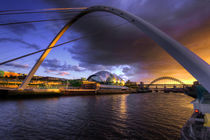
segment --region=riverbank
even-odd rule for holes
[[[96,95],[114,94],[131,94],[136,93],[131,90],[127,89],[128,90],[118,89],[30,89],[20,90],[12,88],[0,88],[0,99],[6,99],[31,98],[40,98],[51,97],[68,96],[79,96]],[[146,91],[141,91],[143,92],[137,92],[140,93],[146,93]]]

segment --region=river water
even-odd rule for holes
[[[128,139],[163,140],[175,140],[180,138],[180,130],[187,120],[189,119],[193,112],[193,108],[190,102],[194,99],[192,98],[180,93],[172,93],[168,94],[162,93],[154,94],[156,93],[146,93],[142,94],[133,94],[109,95],[87,96],[74,96],[50,98],[36,99],[12,100],[0,101],[0,140],[21,140],[36,139],[50,140],[87,139]]]

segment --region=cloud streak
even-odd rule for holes
[[[0,43],[8,42],[11,43],[20,43],[21,44],[25,47],[31,49],[32,48],[37,50],[41,49],[40,48],[38,45],[29,43],[20,39],[5,38],[0,38]]]
[[[42,64],[41,66],[44,68],[45,68],[45,72],[49,73],[56,72],[58,76],[59,75],[68,75],[71,73],[67,72],[65,71],[70,71],[81,72],[86,70],[82,67],[74,65],[70,65],[65,63],[66,64],[62,64],[59,60],[55,59],[46,59]]]
[[[68,72],[58,72],[57,75],[62,76],[66,76],[71,74]]]
[[[22,35],[30,32],[31,31],[35,31],[36,29],[36,27],[32,24],[30,23],[26,23],[28,24],[24,24],[24,26],[22,25],[17,25],[7,26],[6,28],[10,30],[12,32],[18,35]]]
[[[8,63],[4,65],[7,66],[15,68],[28,69],[29,67],[29,65],[27,64],[21,64],[13,62],[14,63]]]

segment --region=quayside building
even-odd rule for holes
[[[124,91],[128,90],[128,87],[124,86],[125,85],[125,81],[120,77],[115,74],[113,74],[107,71],[100,71],[92,75],[90,75],[87,79],[87,81],[84,81],[83,84],[83,88],[95,88],[101,91],[105,90],[106,92],[117,91]]]

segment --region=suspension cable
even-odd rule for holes
[[[64,45],[75,41],[90,37],[97,35],[100,33],[104,33],[104,31],[99,31],[101,32],[97,32],[95,33],[90,35],[86,35],[72,40],[66,42],[56,45],[53,46],[48,48],[39,50],[31,53],[25,54],[27,55],[22,55],[22,56],[11,59],[0,63],[0,65],[2,65],[16,60],[29,56],[39,53],[52,48],[56,48],[56,47]],[[123,25],[127,24],[129,22],[124,22],[126,23],[119,24],[112,27],[110,28],[115,28],[119,27],[118,28],[122,26]],[[111,31],[113,30],[108,30]],[[105,32],[107,32],[106,30]]]

